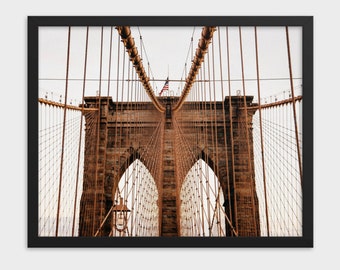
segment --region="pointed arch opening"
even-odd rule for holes
[[[181,202],[180,207],[180,230],[181,236],[200,236],[204,237],[219,236],[226,236],[226,226],[228,219],[223,205],[224,203],[224,198],[223,191],[218,178],[207,162],[200,158],[189,171],[185,178],[180,191],[180,198]]]
[[[113,236],[127,237],[132,236],[159,236],[159,221],[158,190],[153,177],[150,172],[140,159],[135,159],[126,170],[121,177],[114,195],[113,209],[112,214],[112,227],[110,235]],[[125,224],[122,229],[118,227],[118,211],[114,209],[121,209],[122,204],[126,207],[125,218]]]

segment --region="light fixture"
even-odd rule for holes
[[[127,213],[130,212],[130,211],[124,203],[122,197],[120,197],[119,200],[119,204],[115,205],[114,206],[112,210],[114,215],[113,219],[114,221],[114,226],[116,230],[120,232],[124,231],[127,227]]]

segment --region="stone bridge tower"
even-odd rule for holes
[[[124,169],[139,157],[155,129],[160,129],[161,136],[155,138],[158,148],[148,149],[147,155],[143,155],[142,162],[148,168],[148,159],[157,157],[158,162],[157,169],[153,174],[159,193],[159,235],[169,237],[180,236],[180,209],[179,192],[184,178],[188,171],[181,171],[176,168],[177,155],[189,155],[185,149],[179,149],[176,139],[176,127],[175,122],[182,127],[186,142],[195,142],[196,128],[192,125],[184,125],[183,123],[193,123],[198,116],[201,121],[202,117],[193,111],[198,106],[215,107],[217,121],[211,124],[211,119],[205,119],[208,127],[212,127],[217,134],[218,142],[214,147],[214,142],[210,142],[206,145],[191,145],[197,160],[203,159],[216,174],[222,186],[225,198],[227,198],[227,190],[230,190],[230,204],[226,201],[224,206],[226,213],[230,215],[230,208],[235,219],[232,225],[238,229],[238,236],[260,236],[258,201],[255,189],[252,130],[252,117],[255,111],[252,107],[252,96],[246,97],[247,109],[245,111],[243,96],[232,96],[230,101],[232,105],[232,121],[229,116],[229,96],[224,100],[213,104],[198,102],[185,102],[178,112],[172,111],[172,107],[179,99],[175,97],[158,97],[159,100],[167,110],[163,113],[158,112],[150,101],[130,104],[123,102],[113,103],[111,97],[85,97],[86,106],[90,108],[100,108],[95,115],[91,113],[85,114],[86,124],[84,173],[83,193],[81,198],[79,236],[91,236],[113,203],[112,195],[117,187],[119,179],[124,173]],[[99,236],[106,236],[110,230],[110,219],[108,219]],[[129,132],[129,127],[142,123],[142,127],[133,133],[134,139]],[[89,123],[95,119],[101,119],[94,129]],[[132,120],[131,116],[136,114],[137,109],[139,122]],[[117,145],[117,129],[122,132]],[[225,134],[227,139],[227,156],[224,141]],[[95,219],[89,217],[86,213],[94,213]],[[231,228],[227,226],[227,234],[231,236]],[[232,139],[230,135],[231,126],[233,131]],[[233,155],[234,159],[225,159]],[[217,150],[218,154],[210,154]]]

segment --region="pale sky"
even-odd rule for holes
[[[187,73],[190,69],[192,56],[196,49],[201,36],[202,27],[130,27],[139,53],[142,57],[145,70],[150,76],[152,86],[157,96],[168,76],[170,80],[170,90],[179,95],[185,83],[178,80],[184,80]],[[290,90],[289,71],[287,52],[286,33],[284,27],[257,27],[260,77],[261,81],[261,97],[268,97],[277,95],[279,99],[283,99],[282,92]],[[39,33],[39,96],[44,97],[47,92],[48,99],[59,101],[60,95],[64,95],[66,71],[67,41],[67,27],[41,27]],[[102,59],[102,66],[100,61],[101,43],[101,27],[90,27],[87,67],[87,79],[85,96],[95,95],[100,86],[102,96],[106,95],[108,87],[110,40],[110,27],[105,27],[103,32]],[[72,27],[71,36],[68,95],[69,101],[80,104],[82,91],[84,66],[86,27]],[[210,62],[210,69],[214,71],[216,93],[220,93],[221,84],[220,79],[227,80],[226,28],[222,27],[214,33],[213,43],[209,44],[210,50],[205,59],[205,68]],[[254,27],[242,27],[242,44],[243,60],[246,94],[257,96],[256,63]],[[242,80],[239,27],[229,27],[231,93],[234,95],[243,88]],[[298,27],[290,27],[290,46],[293,68],[294,86],[297,95],[301,94],[302,72],[302,29]],[[116,89],[116,78],[121,79],[123,67],[121,53],[118,60],[118,43],[121,39],[114,28],[112,50],[110,95],[114,97]],[[227,82],[224,82],[224,95],[228,95]],[[125,73],[124,80],[128,79],[131,73]],[[100,67],[102,67],[101,73],[102,83],[99,83],[100,73]],[[142,36],[143,48],[141,48],[140,36]],[[128,61],[124,63],[127,71]],[[185,73],[185,63],[188,67]],[[222,65],[222,75],[219,73]],[[119,50],[123,51],[123,45]]]
[[[157,96],[168,75],[170,80],[170,89],[175,95],[179,95],[184,83],[171,81],[185,79],[185,66],[187,62],[187,73],[191,65],[191,54],[196,50],[201,33],[202,27],[160,27],[130,27],[139,53],[142,57],[145,70],[155,82],[150,82]],[[258,27],[258,40],[259,64],[261,83],[261,97],[267,97],[274,95],[279,95],[290,89],[285,27]],[[48,97],[56,100],[64,93],[65,87],[67,44],[67,27],[40,27],[39,32],[39,97],[48,92]],[[69,98],[80,100],[84,65],[85,37],[86,27],[73,27],[71,34],[71,53],[69,75]],[[242,41],[244,72],[246,83],[246,93],[257,96],[255,50],[254,27],[242,27]],[[86,96],[95,94],[98,87],[100,64],[100,27],[90,27],[88,55]],[[241,74],[240,43],[238,27],[229,27],[229,34],[231,87],[233,95],[238,90],[242,89]],[[302,74],[302,27],[289,27],[291,57],[293,66],[294,87],[297,95],[301,94]],[[104,27],[102,69],[102,95],[106,94],[108,73],[110,27]],[[226,44],[226,32],[225,27],[221,27],[220,34],[221,54],[223,74],[223,80],[227,79]],[[111,79],[117,79],[117,31],[113,29],[113,49],[111,71]],[[218,49],[218,32],[214,32],[216,80],[220,79]],[[141,49],[140,34],[145,48]],[[111,88],[116,85],[113,81]]]

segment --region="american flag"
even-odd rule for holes
[[[161,96],[164,90],[165,91],[169,90],[169,80],[168,77],[160,93],[159,92],[159,96]]]

